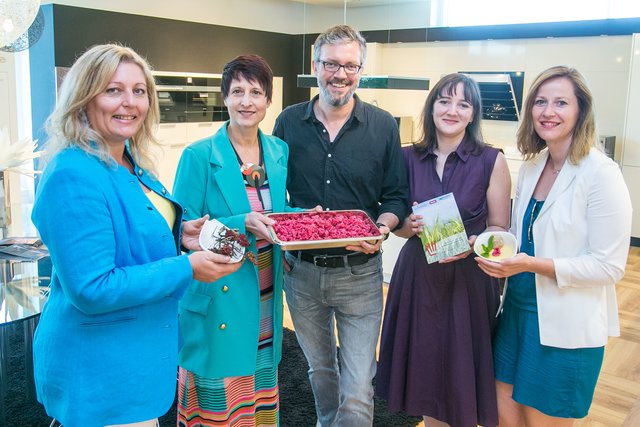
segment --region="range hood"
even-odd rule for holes
[[[429,79],[408,77],[362,75],[360,79],[358,87],[364,89],[391,89],[414,90],[429,90]],[[317,79],[315,75],[307,74],[299,74],[297,77],[297,87],[306,88],[317,87]]]
[[[512,121],[519,121],[522,104],[523,83],[524,79],[524,72],[462,72],[476,81],[480,89],[482,100],[483,119],[489,120]]]

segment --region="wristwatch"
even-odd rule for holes
[[[390,227],[385,224],[378,222],[375,223],[375,224],[378,228],[383,227],[383,226],[388,228],[390,231]],[[389,236],[389,233],[388,233],[384,235],[384,239],[382,240],[387,240]]]

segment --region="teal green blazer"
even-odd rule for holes
[[[213,283],[192,282],[180,302],[179,306],[182,347],[179,354],[179,365],[201,376],[209,378],[250,375],[255,372],[260,323],[260,297],[257,266],[246,260],[238,271]],[[195,219],[207,214],[228,226],[246,234],[245,215],[251,211],[238,161],[229,140],[226,122],[215,135],[193,143],[184,150],[179,163],[174,184],[174,197],[184,206],[184,219]],[[289,210],[286,205],[286,191],[288,147],[280,138],[264,135],[260,130],[259,135],[263,147],[264,163],[268,177],[274,213]],[[274,328],[273,359],[276,367],[281,358],[282,326],[282,262],[280,248],[275,244],[273,249],[274,307]],[[250,250],[256,253],[255,237],[249,234],[251,243]]]

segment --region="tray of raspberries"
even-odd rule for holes
[[[372,244],[384,238],[375,224],[363,210],[335,210],[337,211],[278,213],[273,213],[266,215],[276,221],[269,229],[272,238],[276,244],[280,245],[283,250],[298,250],[341,247],[354,244],[364,240]]]

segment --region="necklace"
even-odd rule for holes
[[[264,160],[262,147],[262,143],[258,137],[259,164],[248,163],[244,163],[233,143],[230,141],[231,146],[237,158],[245,183],[251,187],[255,188],[260,202],[264,210],[264,203],[261,192],[261,186],[264,185],[267,179],[266,172],[264,168]]]
[[[547,161],[547,164],[553,175],[558,175],[560,172],[562,168],[562,166],[559,168],[555,169],[554,166],[553,162],[551,159],[551,157],[549,157]]]
[[[231,146],[237,158],[242,174],[249,185],[259,188],[264,182],[266,178],[266,174],[264,170],[264,160],[261,140],[258,139],[259,163],[257,165],[250,162],[244,162],[232,142]]]

